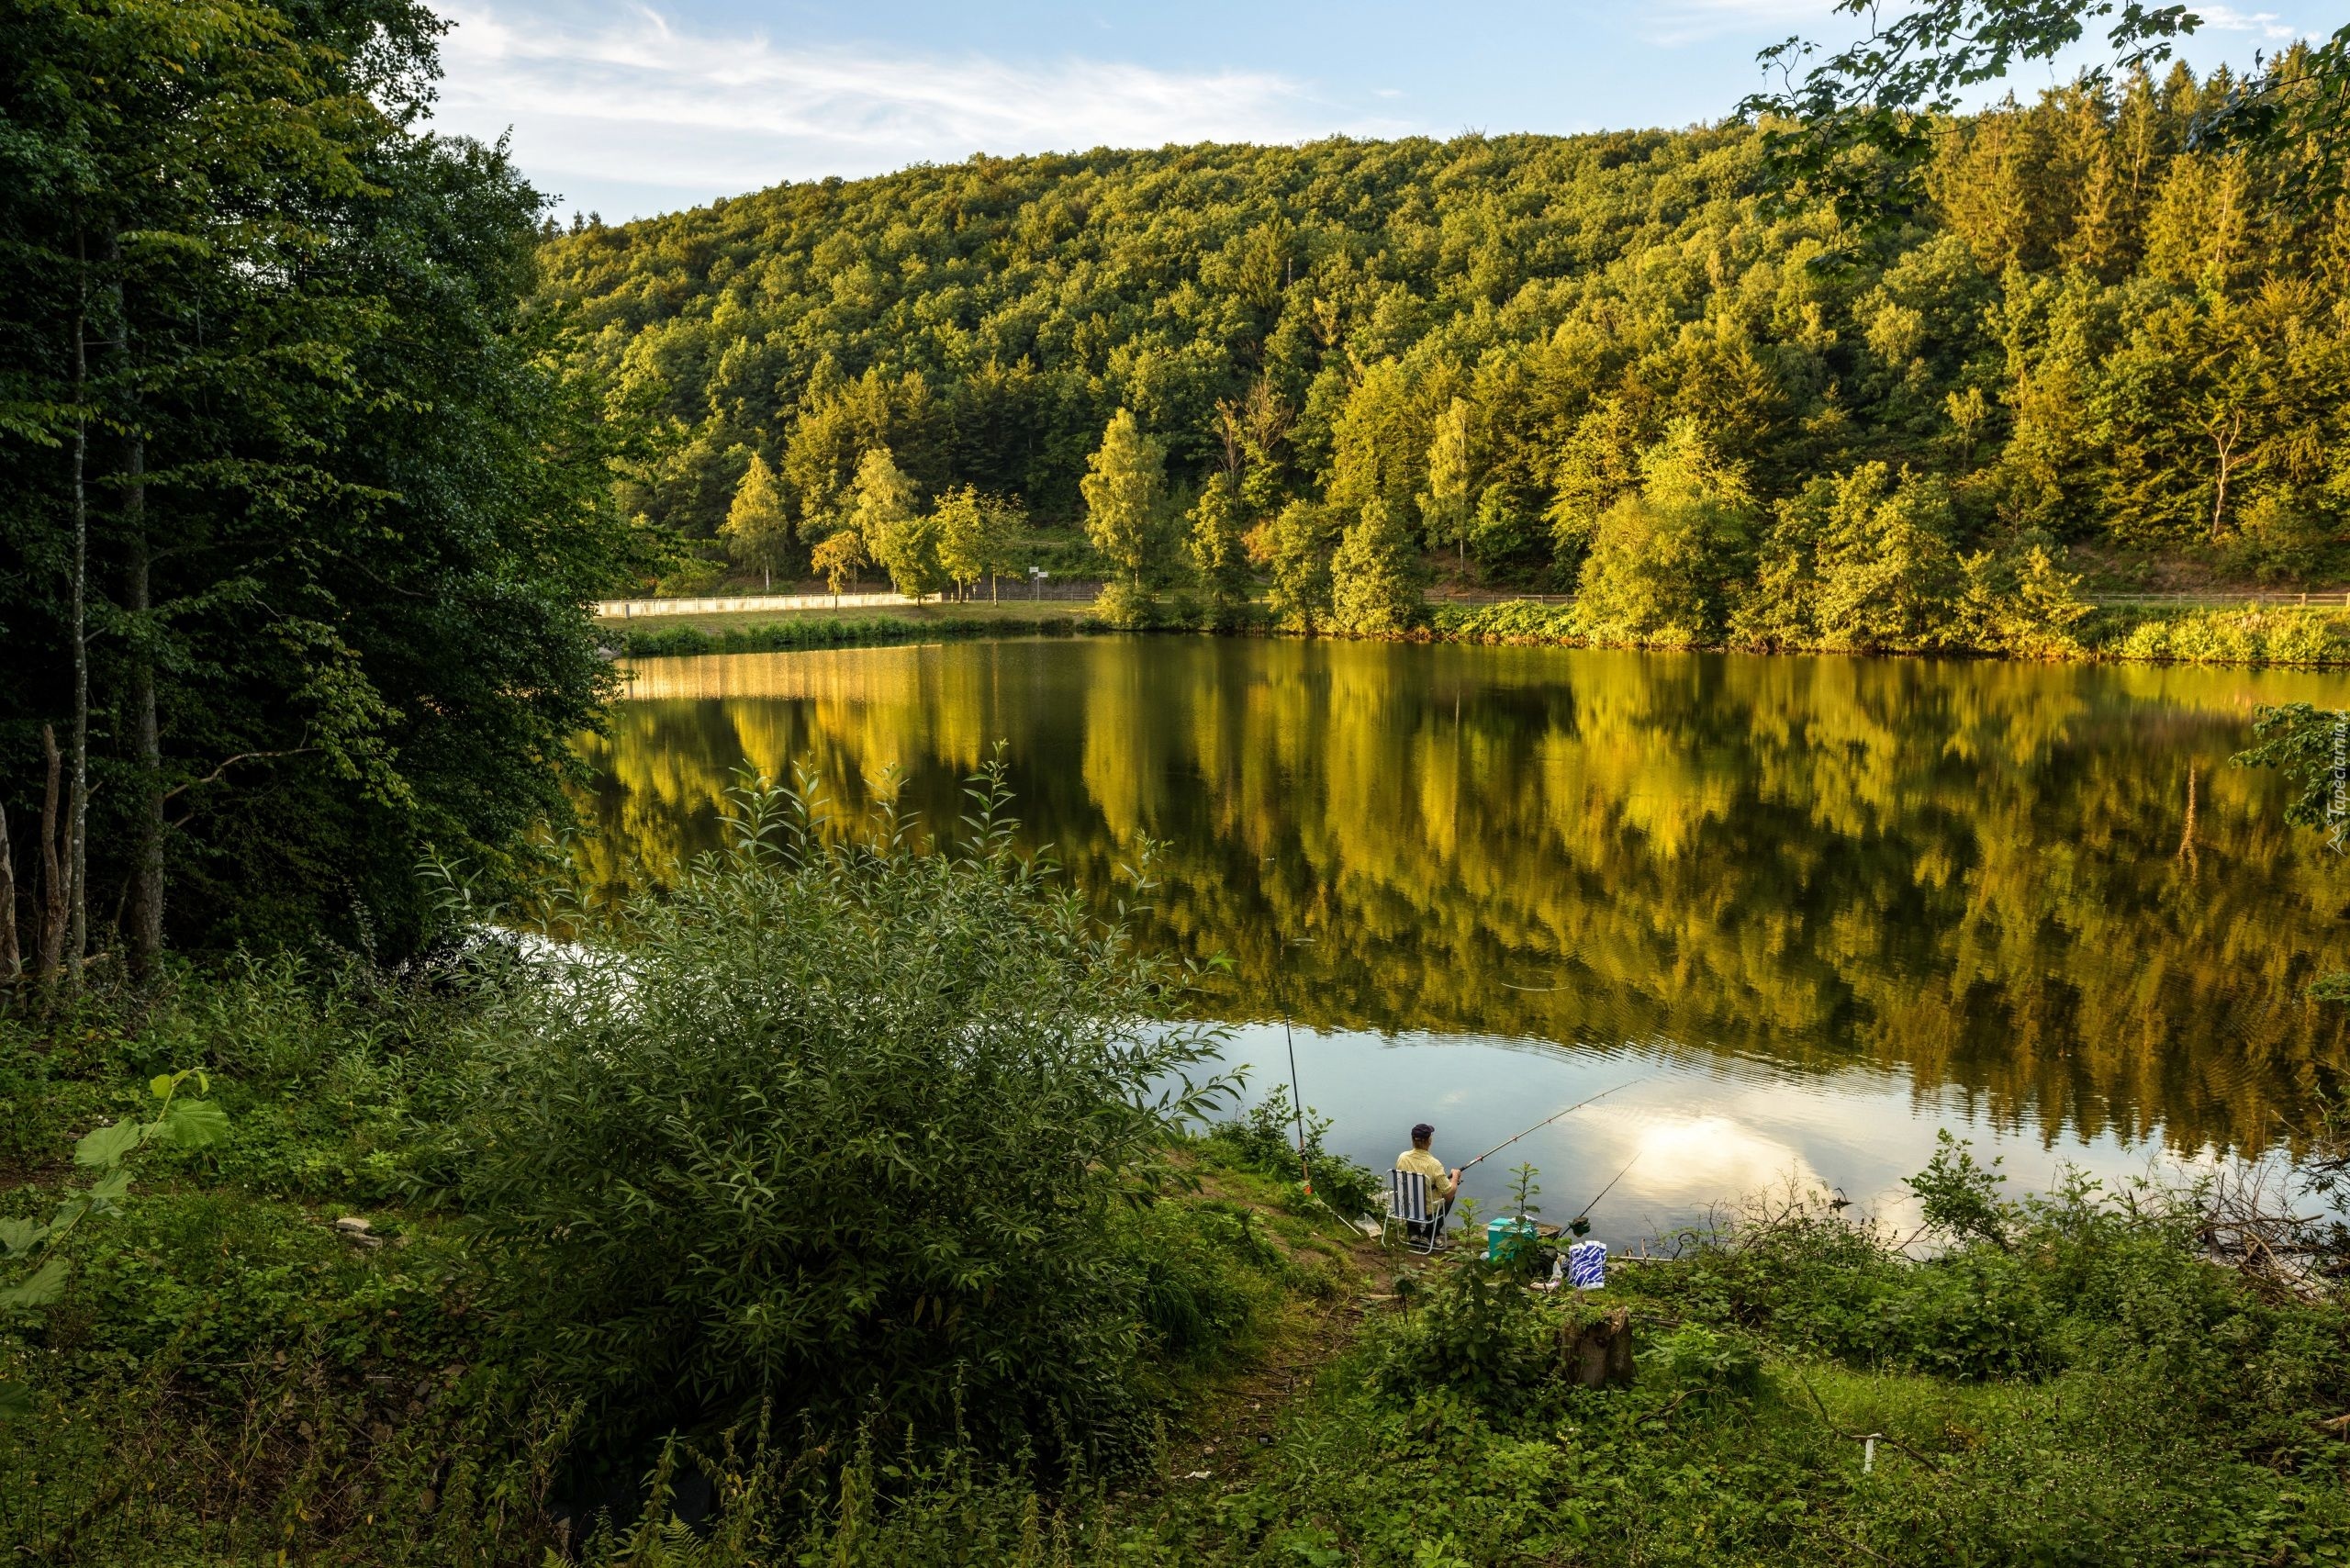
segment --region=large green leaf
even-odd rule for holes
[[[0,1306],[31,1307],[50,1305],[62,1296],[70,1273],[70,1263],[64,1256],[51,1256],[28,1278],[17,1285],[0,1291]]]
[[[46,1228],[27,1218],[0,1219],[0,1244],[11,1257],[25,1252],[46,1234]]]
[[[34,1408],[32,1390],[28,1384],[12,1381],[0,1381],[0,1421],[21,1419],[30,1416]]]
[[[117,1167],[94,1184],[84,1194],[93,1205],[108,1210],[118,1204],[128,1193],[132,1174],[128,1169]]]
[[[229,1135],[229,1123],[227,1114],[215,1103],[199,1100],[177,1100],[169,1106],[162,1121],[160,1137],[181,1148],[201,1148],[225,1140]]]
[[[142,1139],[142,1127],[135,1119],[126,1118],[110,1126],[98,1129],[85,1136],[76,1143],[75,1161],[84,1166],[111,1167],[119,1163]]]

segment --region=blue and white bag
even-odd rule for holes
[[[1606,1243],[1596,1240],[1583,1240],[1575,1243],[1568,1249],[1567,1267],[1569,1281],[1576,1290],[1588,1290],[1604,1288]]]

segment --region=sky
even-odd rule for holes
[[[1071,5],[1041,0],[845,5],[713,0],[449,0],[437,128],[489,140],[509,132],[517,162],[564,212],[592,209],[611,222],[679,209],[788,181],[861,176],[971,156],[1208,140],[1292,142],[1336,134],[1368,137],[1677,127],[1719,119],[1761,82],[1755,52],[1795,33],[1841,45],[1855,28],[1828,0],[1550,0],[1550,4],[1188,0],[1179,5]],[[2332,30],[2346,19],[2344,0],[2272,0],[2267,7],[2197,5],[2206,26],[2181,51],[2199,70]],[[2071,72],[2061,64],[2013,81],[2028,94]]]

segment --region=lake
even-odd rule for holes
[[[1625,652],[1176,636],[1028,640],[643,661],[607,736],[587,738],[590,872],[610,889],[657,877],[721,839],[720,809],[738,769],[812,770],[844,804],[894,769],[904,804],[940,823],[957,815],[963,780],[1001,744],[1027,838],[1097,895],[1156,840],[1147,941],[1233,966],[1202,1007],[1225,1022],[1258,1092],[1288,1076],[1291,1035],[1304,1099],[1332,1118],[1331,1147],[1382,1170],[1423,1118],[1453,1164],[1588,1093],[1629,1085],[1480,1166],[1470,1189],[1491,1208],[1520,1158],[1539,1166],[1549,1215],[1564,1219],[1620,1172],[1594,1217],[1597,1234],[1627,1246],[1769,1185],[1826,1184],[1897,1225],[1910,1216],[1901,1185],[1949,1127],[2040,1186],[2066,1160],[2116,1181],[2164,1165],[2264,1152],[2288,1143],[2345,1061],[2345,1010],[2303,1000],[2310,980],[2350,964],[2350,872],[2316,833],[2282,824],[2283,780],[2227,766],[2263,701],[2350,706],[2350,679],[2309,672]]]

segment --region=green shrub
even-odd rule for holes
[[[1760,1347],[1751,1337],[1733,1329],[1718,1328],[1696,1323],[1683,1323],[1657,1341],[1642,1358],[1663,1384],[1701,1400],[1727,1397],[1748,1398],[1762,1391],[1763,1383],[1763,1365]]]
[[[2023,1259],[1980,1245],[1930,1260],[1905,1272],[1901,1287],[1885,1305],[1887,1359],[1938,1375],[1961,1378],[2038,1375],[2056,1364],[2054,1310],[2042,1294],[2039,1276]]]
[[[1158,590],[1126,580],[1106,581],[1095,601],[1091,613],[1109,627],[1124,630],[1144,630],[1170,624],[1180,619],[1181,611]]]
[[[2339,665],[2350,662],[2350,623],[2341,608],[2250,607],[2144,612],[2107,633],[2101,648],[2108,656],[2132,660],[2223,664]]]
[[[2003,1196],[2003,1178],[1998,1173],[2003,1159],[1997,1158],[1986,1168],[1973,1158],[1971,1141],[1957,1139],[1946,1128],[1938,1134],[1938,1148],[1925,1170],[1903,1182],[1920,1201],[1922,1217],[1930,1230],[1956,1242],[1986,1242],[2004,1249],[2022,1220],[2021,1209]]]
[[[1676,1313],[1712,1326],[1736,1327],[1802,1354],[1873,1359],[1883,1352],[1883,1307],[1900,1285],[1907,1266],[1882,1232],[1844,1219],[1841,1211],[1816,1199],[1757,1198],[1736,1219],[1714,1230],[1684,1232],[1676,1239],[1684,1256],[1668,1265],[1611,1271],[1611,1288],[1659,1298]]]
[[[1248,1107],[1240,1117],[1217,1121],[1210,1129],[1210,1137],[1243,1168],[1284,1180],[1300,1175],[1299,1119],[1286,1086],[1277,1084],[1263,1100]],[[1316,1194],[1343,1218],[1379,1213],[1385,1199],[1382,1180],[1363,1167],[1326,1148],[1325,1136],[1333,1123],[1309,1105],[1304,1114],[1304,1157]]]
[[[1525,1289],[1522,1271],[1507,1262],[1493,1263],[1473,1253],[1439,1269],[1411,1297],[1410,1310],[1389,1325],[1374,1344],[1371,1382],[1381,1392],[1407,1400],[1441,1387],[1479,1405],[1505,1410],[1528,1406],[1560,1383],[1562,1342],[1588,1308],[1572,1293],[1563,1301]]]
[[[1554,644],[1579,646],[1586,642],[1574,622],[1572,605],[1546,604],[1529,600],[1507,600],[1494,603],[1472,605],[1449,603],[1435,606],[1430,616],[1431,628],[1438,638],[1472,642]]]
[[[1153,1205],[1136,1214],[1125,1253],[1139,1268],[1141,1311],[1158,1350],[1197,1362],[1243,1338],[1275,1294],[1275,1282],[1286,1270],[1286,1258],[1252,1211],[1233,1204],[1174,1202]]]
[[[888,805],[866,824],[833,823],[812,790],[789,797],[760,781],[738,793],[729,847],[699,862],[668,896],[640,899],[504,1007],[483,1047],[490,1058],[464,1192],[521,1306],[565,1374],[660,1430],[734,1419],[769,1400],[792,1420],[837,1436],[872,1419],[942,1440],[960,1429],[991,1453],[1033,1447],[1057,1461],[1125,1462],[1144,1447],[1147,1427],[1135,1380],[1147,1329],[1143,1272],[1119,1243],[1119,1214],[1154,1197],[1169,1137],[1225,1092],[1191,1075],[1215,1049],[1212,1030],[1156,1025],[1190,971],[1136,954],[1115,908],[1104,924],[1044,865],[1014,856],[1000,773],[979,781],[957,842],[927,853]]]

